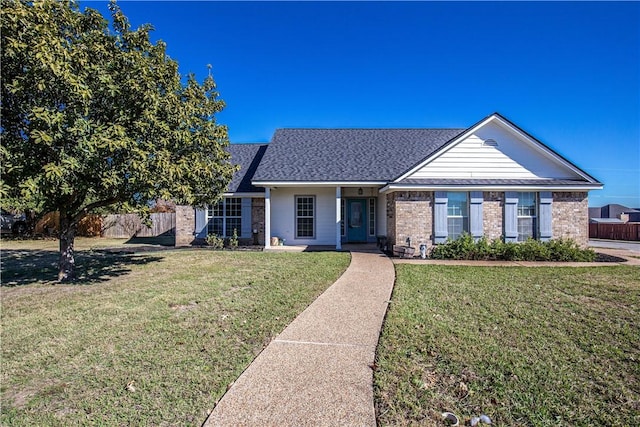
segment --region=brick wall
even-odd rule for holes
[[[586,247],[588,244],[588,225],[589,221],[588,210],[588,193],[584,192],[553,192],[552,213],[553,222],[552,227],[552,237],[556,239],[559,238],[570,238],[574,240],[581,246]]]
[[[503,204],[504,192],[492,192],[483,192],[483,232],[485,237],[490,241],[501,238],[503,234],[503,213],[504,209]]]
[[[387,240],[390,245],[395,244],[396,239],[395,238],[396,234],[395,223],[395,218],[396,214],[394,193],[390,193],[386,195],[386,220],[387,224],[386,228],[387,234]]]
[[[433,222],[433,210],[432,206],[433,192],[417,191],[405,191],[403,192],[395,192],[387,195],[387,236],[389,244],[406,245],[406,238],[411,237],[412,246],[418,250],[421,243],[430,243],[432,238]]]
[[[252,198],[252,210],[251,214],[252,222],[252,232],[257,229],[258,233],[258,245],[265,245],[265,221],[265,198]],[[252,238],[251,244],[253,244],[253,240]]]
[[[413,247],[418,249],[420,243],[431,243],[433,228],[433,192],[417,191],[399,191],[387,195],[387,236],[389,244],[405,245],[407,237],[411,237]],[[552,228],[553,238],[571,238],[583,247],[588,245],[588,196],[586,192],[554,192],[552,208]],[[483,233],[489,241],[501,238],[503,234],[504,220],[504,192],[483,192]]]
[[[175,210],[176,214],[175,225],[175,246],[190,246],[194,241],[195,219],[195,211],[192,206],[182,205],[176,205]]]

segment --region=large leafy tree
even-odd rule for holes
[[[216,123],[214,115],[224,108],[210,73],[201,85],[192,74],[183,80],[178,71],[178,64],[167,56],[164,42],[151,43],[149,24],[132,31],[128,20],[113,0],[110,4],[112,26],[99,12],[88,8],[82,11],[73,0],[1,0],[1,147],[2,173],[0,188],[2,198],[18,200],[43,212],[60,211],[60,259],[58,280],[63,281],[74,279],[74,239],[78,222],[91,211],[111,205],[144,208],[148,200],[172,198],[180,203],[198,205],[217,202],[236,169],[229,162],[226,147],[228,143],[227,128]]]

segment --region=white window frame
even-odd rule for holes
[[[368,217],[368,236],[376,236],[376,198],[369,198],[368,203],[368,210],[369,208]]]
[[[524,242],[530,237],[534,239],[538,239],[538,228],[537,224],[538,212],[538,193],[534,192],[518,192],[517,195],[518,199],[517,210],[517,229],[518,233],[517,240],[519,242]],[[520,224],[529,218],[531,221],[531,228],[528,227],[527,233],[524,233],[524,226]],[[528,204],[525,206],[520,203],[526,198],[529,199],[532,194],[533,198],[533,205]],[[530,208],[532,208],[533,214],[530,209]]]
[[[224,198],[217,204],[207,206],[206,215],[207,233],[208,235],[215,234],[221,237],[232,237],[233,233],[233,229],[227,230],[227,219],[238,221],[236,227],[232,227],[236,229],[237,236],[240,236],[242,231],[242,198],[234,197],[230,197],[228,198]],[[222,233],[220,234],[214,232],[213,224],[215,220],[222,220]],[[229,215],[230,209],[238,209],[238,211],[233,213],[237,213],[237,215]]]
[[[447,235],[449,239],[454,240],[464,233],[470,233],[469,229],[470,201],[469,192],[447,192]],[[459,214],[451,215],[450,210],[451,206],[450,205],[452,199],[451,195],[457,195],[460,194],[465,194],[465,207],[464,211]],[[450,219],[462,219],[462,231],[457,235],[451,232]]]
[[[294,214],[295,218],[295,239],[315,239],[316,237],[316,196],[314,195],[296,195],[295,198],[294,208],[295,210]],[[311,219],[312,223],[311,227],[312,235],[310,236],[305,235],[303,236],[300,235],[299,224],[299,219]],[[311,199],[311,205],[312,215],[299,215],[299,203],[303,199]]]

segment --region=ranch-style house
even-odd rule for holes
[[[176,245],[192,244],[204,240],[208,234],[230,237],[235,229],[242,243],[263,245],[268,248],[277,242],[289,245],[330,245],[340,250],[343,243],[378,242],[382,239],[390,245],[405,245],[409,240],[416,249],[423,243],[429,246],[453,239],[466,232],[477,238],[484,236],[490,240],[497,238],[515,242],[528,239],[571,238],[584,247],[588,240],[588,192],[604,187],[596,179],[500,114],[494,113],[466,129],[277,129],[269,144],[230,144],[231,162],[240,166],[221,202],[203,209],[178,205],[176,219]]]

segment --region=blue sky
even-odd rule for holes
[[[119,1],[119,5],[134,27],[150,22],[154,27],[153,38],[165,40],[169,56],[178,61],[182,73],[194,72],[200,81],[207,74],[207,64],[213,65],[213,74],[227,107],[218,117],[219,122],[228,125],[231,142],[267,142],[278,127],[468,127],[496,110],[605,184],[605,190],[590,192],[590,206],[618,203],[640,208],[640,3],[634,2],[235,2]],[[107,1],[81,1],[81,7],[90,6],[108,15]]]

